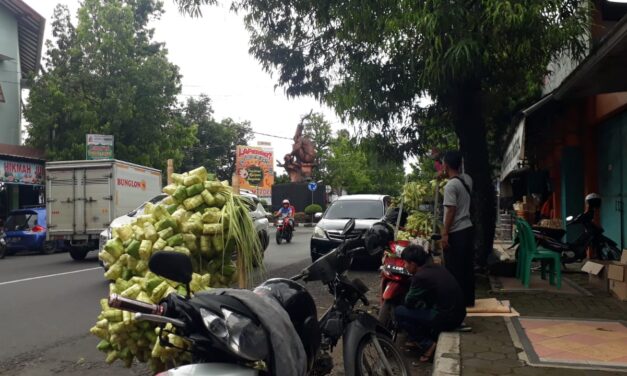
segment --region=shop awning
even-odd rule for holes
[[[627,91],[627,16],[624,16],[608,33],[599,43],[588,56],[562,83],[553,93],[556,100],[582,97],[605,93],[622,92]]]
[[[19,48],[20,59],[22,75],[25,76],[31,73],[37,73],[40,64],[42,48],[44,37],[45,18],[35,11],[22,0],[0,0],[0,7],[4,7],[14,14],[18,22]]]

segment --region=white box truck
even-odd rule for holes
[[[46,163],[47,241],[62,241],[74,260],[83,260],[89,251],[98,249],[99,235],[114,219],[131,211],[160,193],[162,189],[162,176],[159,170],[117,160],[87,160],[83,161],[63,161]]]

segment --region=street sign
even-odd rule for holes
[[[315,182],[310,182],[308,185],[308,189],[312,192],[316,191],[317,187],[317,183]]]

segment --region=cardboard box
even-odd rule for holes
[[[621,264],[627,264],[627,249],[624,249],[622,252],[621,258],[620,261]]]
[[[612,261],[594,260],[588,260],[583,266],[581,270],[588,273],[589,279],[588,281],[590,285],[605,292],[609,292],[608,266]]]
[[[609,283],[609,288],[612,294],[617,298],[622,301],[627,301],[627,281],[626,277],[627,273],[627,264],[623,264],[619,262],[613,262],[608,265],[608,271],[607,271]]]

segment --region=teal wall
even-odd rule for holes
[[[20,95],[21,97],[20,82],[21,76],[20,69],[18,31],[17,21],[11,13],[0,5],[0,54],[7,56],[14,60],[8,60],[0,61],[0,84],[5,97],[6,103],[0,103],[0,143],[16,145],[20,143]]]
[[[585,199],[584,188],[583,159],[583,154],[581,148],[577,147],[565,147],[562,149],[561,170],[561,207],[563,221],[569,216],[575,216],[583,212]],[[567,240],[572,243],[582,232],[581,226],[576,225],[566,227],[567,231]]]

